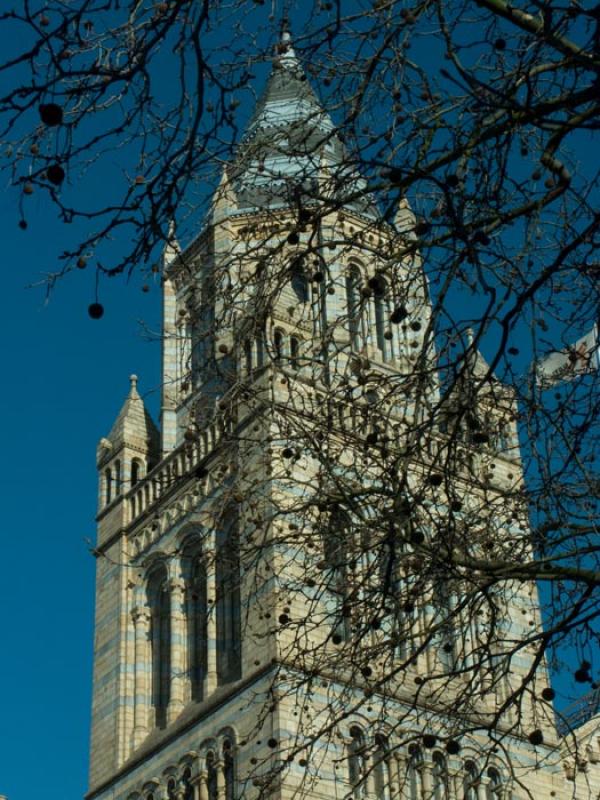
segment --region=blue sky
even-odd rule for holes
[[[96,323],[87,317],[87,305],[93,300],[94,278],[92,270],[78,271],[61,283],[46,305],[42,289],[25,289],[26,284],[39,279],[44,271],[53,269],[61,225],[34,212],[27,232],[20,231],[12,192],[0,195],[3,230],[3,290],[0,298],[3,351],[2,405],[4,457],[1,464],[2,508],[2,580],[0,584],[0,627],[2,634],[0,665],[0,791],[11,800],[30,800],[43,788],[45,800],[63,800],[81,797],[86,790],[93,636],[94,562],[87,540],[94,540],[96,495],[95,445],[107,433],[127,393],[129,373],[138,373],[142,392],[159,386],[159,344],[144,341],[138,319],[157,330],[159,315],[159,290],[142,293],[141,282],[116,279],[103,287],[106,316]],[[157,392],[149,396],[150,409],[157,410]]]

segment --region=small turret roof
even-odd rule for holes
[[[151,450],[158,447],[159,439],[158,430],[145,406],[144,402],[137,389],[137,375],[130,375],[130,390],[120,412],[115,421],[107,438],[114,449],[125,444],[137,447],[146,450]]]

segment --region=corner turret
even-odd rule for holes
[[[97,448],[97,467],[100,476],[98,512],[101,519],[109,516],[111,521],[115,516],[115,525],[121,525],[125,523],[124,515],[126,510],[122,501],[127,492],[159,461],[159,433],[137,389],[137,376],[130,376],[130,390],[123,406],[108,436],[101,439]],[[112,528],[113,524],[103,524],[100,529],[106,538],[106,528]]]

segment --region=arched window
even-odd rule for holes
[[[155,712],[155,722],[158,727],[165,727],[167,710],[170,697],[170,681],[171,663],[170,640],[170,595],[168,587],[168,577],[166,567],[162,562],[154,568],[148,577],[148,602],[151,612],[150,638],[152,659],[152,702]]]
[[[234,800],[235,794],[235,765],[233,749],[230,740],[225,740],[223,744],[223,765],[225,788],[225,800]]]
[[[478,790],[479,776],[477,768],[473,761],[466,761],[464,767],[464,775],[463,784],[464,800],[478,800]]]
[[[354,350],[359,350],[363,344],[362,329],[362,314],[360,292],[361,277],[359,268],[355,265],[352,265],[346,277],[346,296],[348,319],[348,323],[351,346]]]
[[[297,337],[293,336],[290,339],[290,366],[296,371],[299,367],[299,341]]]
[[[192,772],[190,767],[186,767],[183,771],[181,781],[181,785],[183,789],[183,800],[194,800],[194,790],[192,782]]]
[[[283,352],[283,334],[280,329],[276,329],[274,333],[274,337],[273,341],[274,345],[274,360],[276,363],[280,363],[282,358]]]
[[[112,500],[112,470],[109,468],[107,468],[104,473],[105,487],[105,503],[108,505]]]
[[[348,760],[349,772],[349,779],[352,789],[355,798],[363,798],[366,794],[366,775],[367,771],[365,745],[363,733],[359,727],[353,726],[350,730],[349,756]]]
[[[409,800],[422,800],[423,796],[423,758],[421,750],[415,745],[411,745],[409,749],[408,770],[407,778],[408,786],[408,794]]]
[[[176,781],[173,777],[168,780],[167,787],[167,796],[168,800],[177,800],[176,791]]]
[[[139,459],[133,458],[131,464],[131,487],[133,487],[139,482],[141,475],[141,464]]]
[[[494,767],[490,767],[487,772],[488,782],[486,788],[486,800],[501,800],[502,796],[502,781],[500,773]]]
[[[433,763],[432,772],[433,796],[434,800],[447,800],[448,796],[448,773],[446,760],[443,754],[436,750],[433,755],[432,760]]]
[[[215,756],[213,752],[209,752],[206,757],[207,787],[208,796],[209,800],[217,800],[218,792],[217,769]]]
[[[226,683],[240,677],[241,659],[241,638],[239,542],[236,524],[232,520],[224,530],[219,532],[217,542],[216,574],[217,594],[217,669],[219,683]]]
[[[186,584],[187,649],[188,662],[187,666],[191,689],[191,698],[195,701],[201,700],[203,696],[203,681],[206,673],[207,653],[207,604],[206,571],[205,562],[198,546],[192,545],[184,550],[184,557]]]
[[[375,793],[377,800],[390,800],[391,796],[391,781],[389,744],[387,738],[380,734],[375,735],[375,748],[373,765],[374,771],[374,775]]]

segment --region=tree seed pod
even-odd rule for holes
[[[62,124],[63,120],[63,110],[58,104],[54,103],[40,104],[39,111],[40,117],[42,122],[49,127],[53,127]]]
[[[56,163],[49,166],[46,171],[47,178],[50,183],[57,186],[61,185],[64,180],[65,176],[65,172],[61,165]]]
[[[88,309],[88,313],[91,319],[99,319],[103,316],[104,312],[103,306],[99,303],[96,302],[89,305]]]

